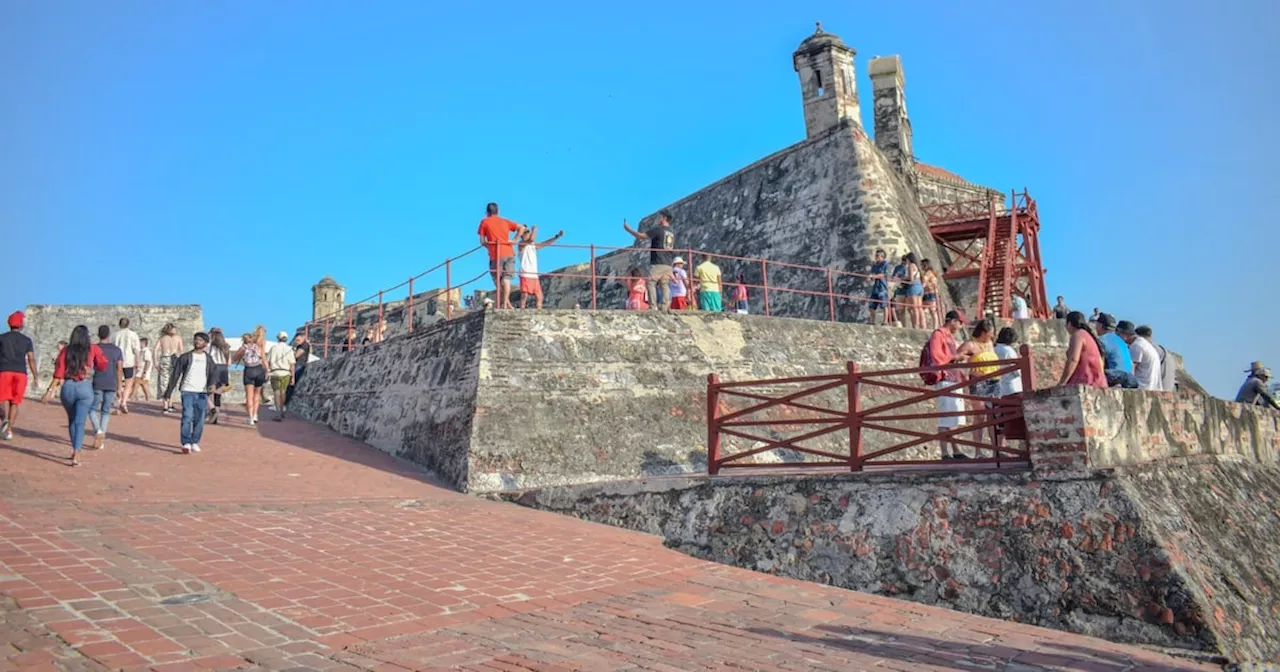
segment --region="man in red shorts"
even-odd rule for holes
[[[30,338],[20,332],[24,322],[24,312],[18,311],[11,314],[8,318],[9,331],[0,336],[0,413],[0,439],[13,440],[12,430],[17,418],[19,407],[24,398],[28,383],[27,370],[29,369],[33,379],[38,378],[33,344]]]

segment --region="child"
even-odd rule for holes
[[[526,308],[528,297],[532,295],[535,299],[535,309],[543,309],[543,295],[538,271],[537,250],[541,248],[552,244],[564,235],[562,230],[549,239],[539,243],[535,241],[537,225],[525,230],[519,239],[520,247],[520,257],[519,286],[521,294],[520,309]]]
[[[673,262],[673,278],[670,282],[671,310],[685,310],[689,308],[688,296],[689,292],[689,277],[685,267],[685,262],[682,257],[676,257]]]
[[[624,285],[628,287],[628,296],[626,306],[626,310],[648,310],[649,306],[648,301],[647,280],[644,273],[637,267],[631,267],[628,278],[624,281]]]
[[[139,340],[141,348],[139,355],[140,361],[136,364],[137,368],[134,378],[135,382],[131,396],[136,397],[140,391],[145,401],[150,401],[149,382],[149,375],[153,368],[154,354],[150,348],[149,339],[144,337]]]
[[[736,277],[736,283],[734,289],[734,296],[736,307],[737,314],[748,314],[748,295],[746,285],[745,286],[743,275],[739,273]]]

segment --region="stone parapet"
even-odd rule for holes
[[[1273,465],[1280,462],[1280,413],[1267,408],[1240,404],[1193,393],[1173,393],[1066,386],[1029,393],[1024,401],[1032,464],[1038,478],[1049,480],[1088,478],[1100,470],[1180,460],[1215,459]]]

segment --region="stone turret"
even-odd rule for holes
[[[313,297],[313,320],[317,320],[327,316],[331,316],[341,311],[345,305],[345,288],[341,286],[330,276],[327,275],[312,287]]]
[[[849,47],[836,35],[824,32],[818,22],[816,32],[804,40],[793,54],[793,63],[801,84],[807,138],[811,139],[847,122],[861,127],[860,113],[854,66],[855,50]]]
[[[916,182],[916,172],[912,146],[912,129],[908,116],[905,98],[905,77],[899,55],[872,59],[868,67],[872,82],[874,105],[874,139],[877,146],[906,182],[914,186]]]

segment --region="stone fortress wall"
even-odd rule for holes
[[[914,367],[928,333],[911,329],[748,315],[622,311],[483,311],[434,325],[346,354],[336,354],[310,364],[290,411],[434,470],[446,483],[462,491],[483,492],[706,471],[706,376],[714,371],[727,381],[842,373],[848,360],[856,360],[865,370]],[[1067,335],[1059,321],[1025,320],[1013,324],[1034,350],[1037,379],[1052,384],[1063,364]],[[867,451],[891,437],[870,435]]]

